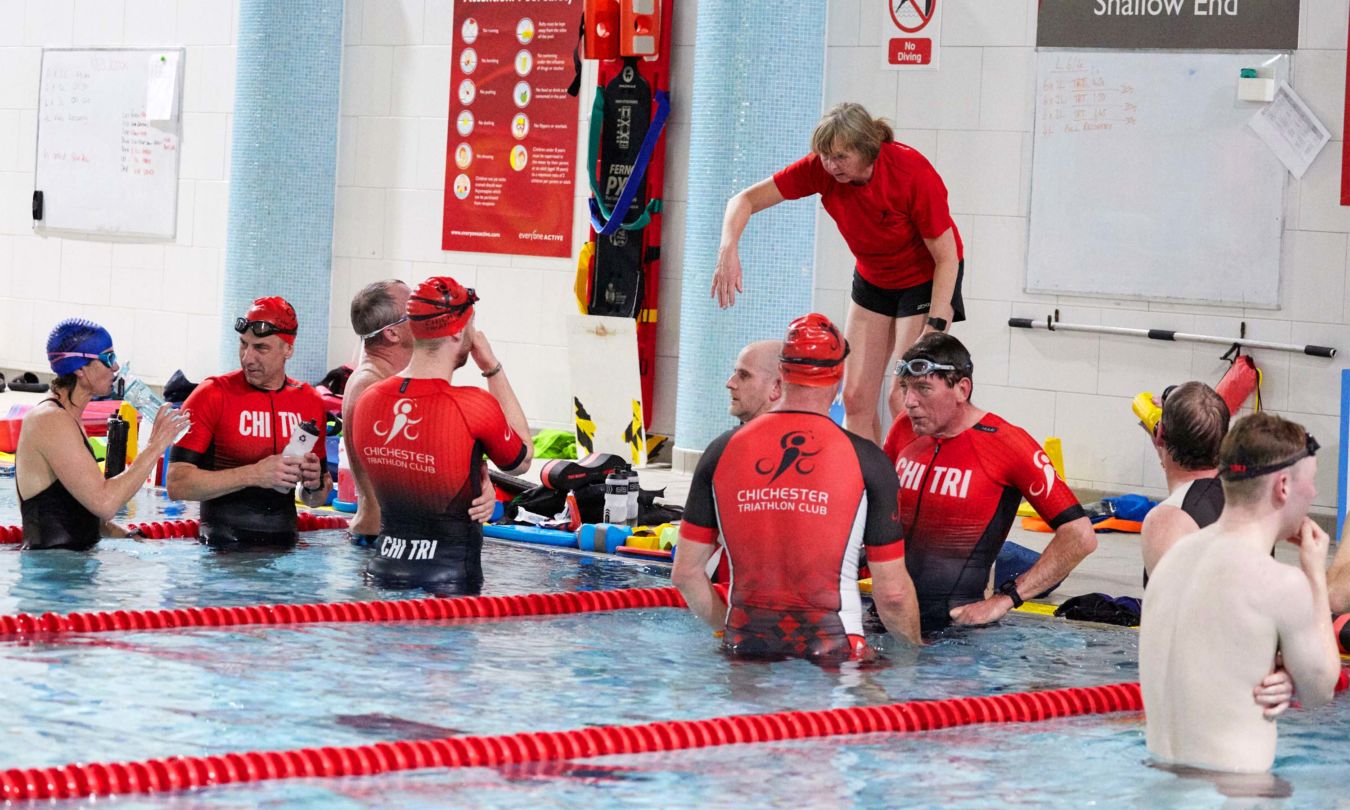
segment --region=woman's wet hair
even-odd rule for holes
[[[1230,415],[1226,403],[1210,386],[1198,381],[1191,381],[1178,386],[1167,395],[1163,405],[1161,421],[1161,443],[1173,460],[1185,470],[1211,469],[1218,466],[1220,446],[1229,428]]]
[[[884,119],[873,118],[862,105],[850,101],[836,105],[825,114],[817,125],[811,137],[811,148],[816,155],[830,155],[838,148],[855,152],[870,163],[875,161],[883,143],[895,141],[891,125]]]

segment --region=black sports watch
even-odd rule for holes
[[[949,324],[946,319],[934,316],[929,316],[926,321],[926,325],[938,330],[945,332]]]
[[[1022,606],[1024,602],[1017,589],[1015,578],[1008,578],[998,589],[1000,593],[1007,596],[1012,600],[1014,609]]]

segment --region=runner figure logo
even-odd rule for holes
[[[419,436],[411,431],[411,427],[420,423],[422,419],[410,419],[415,404],[413,400],[405,398],[395,402],[393,408],[394,417],[391,425],[387,432],[381,428],[382,422],[376,422],[372,429],[377,436],[385,436],[385,446],[399,436],[400,432],[410,441],[415,441]]]
[[[810,439],[809,433],[801,431],[790,431],[779,440],[783,452],[777,464],[772,464],[769,458],[759,459],[755,465],[755,471],[762,475],[772,475],[768,483],[771,483],[790,468],[800,475],[809,475],[814,469],[814,464],[808,466],[804,462],[809,458],[820,453],[819,449],[809,452],[804,449]]]
[[[917,33],[927,26],[932,19],[940,0],[888,0],[888,6],[893,20],[897,27],[908,33]]]

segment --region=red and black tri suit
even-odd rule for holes
[[[309,385],[287,377],[280,389],[271,392],[248,384],[241,369],[221,376],[208,377],[194,390],[182,407],[190,413],[190,431],[171,449],[171,462],[187,462],[210,472],[250,465],[284,450],[294,429],[305,420],[323,426],[327,415],[320,395]],[[290,545],[296,543],[296,511],[293,491],[279,492],[270,488],[248,487],[201,503],[201,529],[203,541],[217,546],[248,545]],[[326,442],[318,441],[313,450],[322,465],[326,462]]]
[[[950,624],[949,610],[984,599],[992,566],[1010,530],[1021,499],[1025,497],[1052,529],[1086,515],[1075,496],[1057,473],[1042,449],[1025,431],[988,412],[973,427],[946,439],[915,435],[908,416],[902,414],[891,427],[883,449],[894,464],[899,483],[901,516],[907,539],[907,567],[916,589],[924,633],[939,630]]]
[[[368,563],[367,575],[374,583],[396,587],[423,587],[442,593],[477,593],[483,582],[481,562],[482,527],[469,517],[468,509],[481,490],[479,466],[484,454],[503,470],[518,466],[529,451],[523,439],[510,427],[498,401],[489,392],[473,387],[456,387],[441,379],[412,379],[395,376],[369,387],[356,405],[353,444],[381,507],[381,526],[376,545],[379,554]]]
[[[722,543],[731,572],[723,647],[736,656],[776,658],[794,656],[817,660],[839,660],[863,654],[861,597],[857,583],[860,553],[865,546],[870,561],[900,560],[905,552],[897,510],[896,480],[889,462],[875,445],[841,428],[825,416],[809,412],[774,411],[721,435],[705,451],[694,475],[681,529],[681,542]]]

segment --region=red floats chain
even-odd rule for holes
[[[1078,715],[1142,710],[1142,702],[1137,682],[1102,686],[803,712],[796,711],[548,732],[527,732],[508,735],[451,737],[433,740],[382,742],[368,745],[166,758],[127,763],[72,764],[61,767],[13,769],[0,773],[0,797],[10,801],[62,799],[176,791],[220,785],[292,778],[357,776],[434,767],[495,767],[530,762],[668,751],[723,745],[860,734],[914,732],[981,723],[1032,722]]]
[[[149,539],[195,538],[199,536],[200,523],[196,520],[173,520],[169,521],[127,524],[128,532],[138,533],[143,537]],[[310,512],[299,512],[297,516],[297,532],[305,532],[339,528],[346,528],[349,524],[348,519],[340,516],[322,515]],[[17,544],[22,542],[22,528],[18,526],[0,526],[0,544]]]
[[[644,608],[681,608],[686,604],[675,587],[447,598],[423,598],[406,600],[166,609],[156,610],[121,610],[85,613],[0,616],[0,636],[102,632],[106,631],[317,623],[386,622],[421,620],[465,619],[494,619]]]

